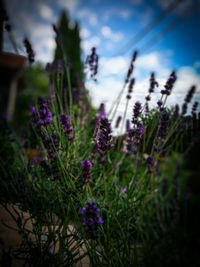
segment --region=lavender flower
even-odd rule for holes
[[[133,124],[137,124],[138,120],[139,115],[140,117],[142,106],[141,104],[138,100],[135,104],[134,108],[133,109],[133,117],[132,122]]]
[[[59,170],[57,165],[56,158],[51,158],[49,161],[45,160],[44,159],[40,161],[40,165],[44,170],[48,176],[52,177],[51,180],[52,181],[58,180],[60,177]]]
[[[155,79],[155,74],[153,73],[151,73],[150,80],[150,84],[149,93],[153,93],[154,91],[155,86],[158,87],[159,85],[157,81]]]
[[[145,107],[145,116],[147,117],[149,113],[149,107],[148,102],[146,102]]]
[[[183,103],[182,108],[182,115],[185,115],[187,113],[187,109],[188,107],[187,103]]]
[[[130,155],[133,151],[133,143],[134,131],[133,129],[129,129],[127,138],[126,143],[126,149],[123,151],[127,154],[125,155]]]
[[[88,160],[83,160],[81,166],[83,170],[83,171],[84,184],[86,184],[90,183],[91,173],[91,167],[94,165]]]
[[[27,38],[25,38],[23,42],[24,42],[24,45],[26,49],[26,51],[28,55],[28,59],[30,63],[33,63],[34,61],[35,54],[32,48],[31,44]]]
[[[150,80],[150,86],[148,92],[150,93],[145,97],[146,101],[150,101],[151,99],[151,93],[155,92],[154,91],[155,86],[157,86],[158,88],[159,85],[157,81],[155,81],[155,74],[153,73],[151,73]]]
[[[42,157],[33,157],[30,162],[30,164],[33,168],[34,167],[39,163],[42,161]]]
[[[133,77],[130,81],[128,89],[128,93],[126,97],[127,99],[131,99],[131,94],[133,91],[133,87],[135,83],[135,79]]]
[[[70,125],[70,120],[68,115],[64,114],[60,115],[59,119],[62,124],[63,128],[63,129],[68,136],[68,140],[73,141],[75,139],[74,130],[71,124]]]
[[[104,103],[101,103],[99,109],[98,115],[97,118],[105,117],[106,116],[105,105]]]
[[[89,69],[91,73],[91,75],[90,75],[93,80],[96,81],[97,81],[96,77],[98,70],[98,56],[96,52],[96,48],[94,47],[93,46],[91,54],[87,56],[85,63],[86,67],[88,64]]]
[[[161,90],[161,94],[164,95],[170,96],[168,95],[170,95],[173,88],[175,82],[177,78],[175,71],[173,71],[170,75],[170,76],[166,83],[164,87],[165,87],[165,90]]]
[[[126,132],[129,132],[130,128],[130,120],[128,118],[126,121]]]
[[[40,161],[40,165],[44,170],[49,177],[51,174],[52,174],[50,165],[48,164],[46,160],[44,160],[44,159]]]
[[[129,80],[132,73],[133,73],[134,67],[134,63],[136,59],[137,55],[137,51],[136,50],[133,54],[133,56],[131,60],[131,61],[127,74],[126,78],[125,83],[128,83]]]
[[[42,126],[46,126],[50,125],[53,121],[52,116],[52,112],[51,114],[50,107],[51,103],[49,99],[44,99],[46,98],[39,97],[38,100],[38,106],[39,106],[38,110],[33,106],[30,111],[30,116],[32,121],[38,129],[41,129]]]
[[[108,150],[108,149],[112,147],[112,143],[111,142],[112,138],[111,131],[111,126],[107,118],[106,117],[102,117],[100,121],[100,132],[97,138],[97,141],[95,146],[98,147],[98,152],[101,156],[101,159],[98,161],[102,164],[106,163],[107,162],[106,157]]]
[[[194,102],[192,109],[192,114],[196,114],[195,113],[199,104],[198,102]]]
[[[149,173],[151,173],[151,171],[154,166],[155,162],[154,161],[154,157],[150,155],[149,155],[146,160],[147,168],[148,166]]]
[[[191,103],[190,102],[196,90],[196,87],[194,86],[192,86],[188,92],[185,98],[185,102],[187,103]]]
[[[115,128],[118,128],[122,118],[123,117],[119,116],[118,117],[116,121]]]
[[[168,112],[163,112],[165,113],[161,113],[160,116],[159,126],[158,133],[158,140],[162,142],[163,142],[165,138],[167,135],[169,127],[169,123],[170,113]]]
[[[190,103],[193,96],[196,90],[196,87],[194,86],[192,86],[188,92],[184,100],[184,102],[182,106],[182,115],[185,115],[187,112],[188,104]]]
[[[99,119],[103,117],[107,117],[106,116],[105,106],[104,103],[101,103],[99,109],[98,114],[95,119],[95,125],[94,136],[96,137],[98,133],[99,129]]]
[[[87,202],[87,206],[85,209],[85,207],[81,209],[81,213],[84,217],[83,218],[83,226],[84,224],[87,228],[87,233],[90,239],[95,239],[99,237],[99,224],[105,223],[104,222],[102,218],[103,217],[98,216],[100,210],[95,202]]]
[[[157,103],[157,104],[160,108],[163,104],[163,103],[160,99]]]
[[[128,136],[126,142],[126,148],[125,152],[128,156],[129,155],[132,153],[137,154],[139,152],[142,142],[142,137],[144,133],[144,125],[140,122],[138,121],[136,125],[136,128],[132,129],[131,128],[128,132]]]
[[[55,60],[51,63],[47,63],[45,69],[48,74],[49,74],[51,79],[52,79],[53,75],[56,74],[63,74],[64,64],[63,60],[59,59],[58,59],[56,60]]]
[[[139,152],[142,141],[142,137],[144,133],[144,125],[139,121],[139,117],[141,113],[142,106],[140,102],[139,101],[135,103],[133,110],[133,115],[132,122],[134,125],[134,129],[130,129],[128,132],[128,134],[126,142],[126,148],[124,152],[128,155],[129,155],[132,153],[136,154]]]
[[[55,150],[56,151],[60,150],[59,149],[59,138],[57,134],[55,133],[54,133],[50,135],[41,130],[40,133],[41,138],[46,149],[48,154],[48,158],[50,161],[54,161],[56,158]]]
[[[179,114],[179,105],[177,104],[176,103],[173,115],[172,117],[174,121],[175,120],[178,118]]]

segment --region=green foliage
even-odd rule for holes
[[[132,130],[117,138],[110,137],[109,128],[109,122],[104,114],[99,113],[83,100],[73,102],[73,91],[70,83],[69,74],[72,68],[66,64],[66,55],[60,54],[64,63],[64,70],[57,73],[55,69],[50,77],[55,97],[47,100],[41,97],[32,110],[32,128],[23,141],[16,137],[14,132],[9,133],[9,140],[3,132],[1,137],[4,144],[1,149],[1,170],[3,174],[1,180],[0,203],[14,219],[22,241],[20,247],[12,249],[12,256],[23,259],[28,266],[73,266],[83,258],[87,256],[91,266],[170,266],[174,264],[178,266],[183,266],[193,236],[198,228],[198,220],[191,226],[195,227],[191,236],[189,231],[191,227],[188,223],[188,206],[192,207],[197,198],[194,194],[188,199],[187,193],[190,177],[193,172],[186,167],[188,163],[184,153],[191,153],[190,146],[182,153],[178,149],[181,138],[185,136],[184,132],[179,130],[184,121],[184,117],[179,115],[177,119],[173,121],[172,112],[168,110],[153,109],[146,117],[139,113],[137,123],[132,125]],[[35,90],[31,101],[36,98],[40,90],[44,91],[48,83],[44,73],[39,65],[31,70],[27,70],[26,88],[30,94],[32,86],[41,89]],[[67,106],[63,98],[64,92],[63,83],[67,79],[68,99]],[[86,213],[86,205],[95,201],[97,209]],[[166,132],[159,136],[162,114],[166,115],[163,127]],[[137,150],[128,150],[127,144],[135,145],[135,141],[141,141],[141,146],[136,146]],[[14,208],[10,212],[8,203],[16,204],[21,212]],[[90,160],[89,169],[85,170],[82,164],[86,160]],[[98,229],[98,234],[93,239],[90,233]],[[67,20],[66,14],[63,12],[63,28]],[[98,152],[95,157],[94,144],[98,144]],[[27,222],[31,223],[32,227],[28,229]],[[4,156],[8,160],[8,164],[3,161]],[[154,162],[148,162],[149,156]],[[26,211],[28,218],[23,218]],[[63,113],[65,120],[61,121]],[[139,125],[139,138],[137,134]],[[95,218],[93,213],[98,213]],[[86,184],[86,173],[88,179]]]
[[[80,85],[77,80],[79,79],[83,81],[84,80],[83,65],[81,58],[81,50],[80,43],[81,41],[79,33],[80,29],[79,30],[79,25],[77,21],[73,22],[70,20],[69,13],[65,10],[63,10],[60,15],[58,23],[58,28],[61,36],[62,42],[62,49],[60,46],[58,42],[57,41],[57,46],[55,52],[55,59],[62,59],[63,57],[63,52],[66,57],[67,61],[71,64],[70,71],[70,76],[71,84],[72,88],[75,88],[79,90],[80,86]],[[67,86],[67,78],[65,75],[63,85],[64,83],[64,87]]]
[[[30,106],[34,105],[34,104],[39,96],[42,96],[47,97],[49,93],[48,87],[49,85],[49,80],[45,70],[42,64],[38,62],[33,65],[26,68],[23,83],[19,91],[18,92],[16,102],[16,109],[14,118],[13,123],[16,127],[21,127],[28,122],[29,118],[29,112]]]

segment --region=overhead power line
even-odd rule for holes
[[[159,41],[166,35],[171,31],[179,24],[188,17],[192,15],[195,11],[199,10],[199,6],[198,5],[194,5],[193,7],[188,10],[187,10],[180,16],[165,27],[162,31],[155,35],[146,43],[139,49],[140,53],[146,52],[146,50],[148,50]]]
[[[140,41],[150,32],[163,20],[182,2],[184,1],[180,0],[176,0],[172,2],[171,3],[167,8],[166,8],[156,17],[152,19],[153,20],[149,23],[130,40],[129,41],[126,45],[117,52],[116,55],[120,54],[124,54],[126,53],[134,46]]]

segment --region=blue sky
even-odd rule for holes
[[[171,1],[157,0],[152,1],[148,0],[61,0],[54,1],[52,0],[26,0],[22,1],[18,0],[8,0],[6,4],[14,30],[18,45],[21,48],[20,53],[24,53],[22,42],[23,36],[28,36],[32,42],[36,53],[36,59],[45,63],[51,61],[52,57],[52,53],[55,47],[54,36],[51,25],[56,22],[60,11],[64,8],[69,9],[71,18],[79,21],[81,28],[83,59],[89,53],[92,46],[96,46],[100,57],[100,64],[97,84],[88,80],[87,85],[93,100],[94,105],[98,106],[103,100],[106,104],[108,109],[122,86],[123,80],[127,70],[131,55],[134,49],[139,49],[139,55],[135,71],[136,84],[133,102],[137,100],[143,101],[145,95],[148,89],[150,72],[155,70],[160,86],[157,92],[161,90],[171,70],[175,69],[178,75],[178,79],[172,95],[169,100],[168,104],[172,105],[177,101],[181,103],[187,91],[193,84],[197,85],[197,92],[194,100],[199,99],[200,93],[200,37],[199,33],[200,23],[200,0],[182,0],[170,14],[164,19],[140,42],[134,46],[133,41],[130,45],[130,40],[164,10],[170,5]],[[176,26],[164,36],[161,34],[160,40],[156,40],[156,36],[172,23],[180,18],[183,18]],[[119,108],[119,114],[123,113],[124,108],[125,96]],[[152,105],[155,105],[158,96],[158,92],[152,99]],[[9,43],[6,43],[5,50],[11,50]],[[132,104],[128,111],[131,115]],[[151,46],[147,45],[151,40]]]

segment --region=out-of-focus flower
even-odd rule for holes
[[[173,71],[170,75],[170,76],[166,83],[164,87],[165,87],[165,90],[161,90],[161,94],[164,95],[170,96],[168,95],[170,95],[173,88],[175,82],[177,78],[175,71]]]
[[[134,63],[136,59],[137,55],[138,52],[136,50],[133,54],[129,68],[127,74],[125,82],[127,84],[128,83],[132,73],[133,73],[134,67]]]
[[[32,63],[34,62],[35,54],[32,48],[32,46],[30,42],[26,37],[23,42],[24,42],[24,46],[25,46],[28,57],[29,62]]]
[[[122,118],[123,117],[119,116],[118,117],[116,121],[115,128],[118,128]]]
[[[195,101],[197,102],[194,102],[192,109],[192,114],[196,114],[195,113],[199,104],[199,102]]]
[[[96,49],[97,48],[93,47],[90,55],[87,56],[85,63],[86,67],[88,66],[90,71],[90,77],[95,81],[97,81],[96,74],[97,76],[98,68],[98,54],[96,53]]]
[[[63,129],[68,136],[68,140],[71,141],[73,141],[75,138],[74,130],[72,125],[70,124],[70,120],[68,115],[64,114],[63,114],[61,115],[60,115],[59,119],[62,124],[63,128]]]
[[[95,146],[96,150],[97,150],[101,157],[99,160],[99,163],[103,164],[107,162],[106,156],[108,151],[108,149],[112,147],[112,140],[111,129],[111,125],[109,122],[107,117],[102,117],[100,120],[99,133],[97,137],[97,140]]]
[[[87,228],[87,233],[90,239],[95,239],[99,237],[99,224],[100,224],[104,223],[103,218],[99,216],[100,210],[95,202],[87,202],[87,206],[82,208],[81,210],[81,214],[84,216],[83,219],[83,226],[84,224]]]
[[[94,165],[88,160],[83,160],[81,164],[81,166],[83,170],[83,174],[84,184],[88,184],[90,183],[91,175],[91,167]]]
[[[169,125],[170,113],[168,112],[164,112],[160,114],[159,126],[158,133],[158,140],[162,142],[163,142],[168,133]]]
[[[141,103],[138,101],[137,101],[134,106],[133,111],[133,115],[132,122],[133,124],[137,124],[139,116],[140,116],[142,107]]]

